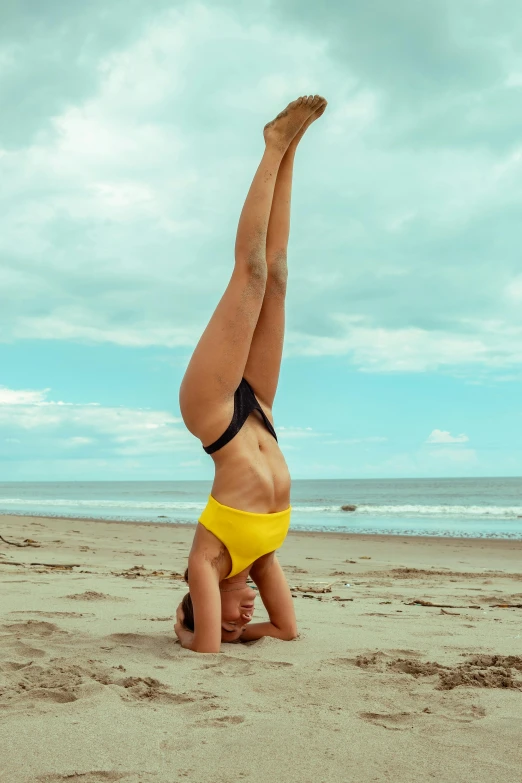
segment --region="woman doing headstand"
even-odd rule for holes
[[[326,100],[317,95],[298,98],[264,128],[265,149],[241,212],[235,246],[235,264],[229,284],[194,351],[180,386],[180,407],[187,429],[198,438],[215,462],[215,477],[208,503],[199,520],[189,556],[186,577],[190,590],[178,608],[175,630],[183,646],[199,652],[218,653],[221,642],[247,641],[269,636],[290,641],[298,634],[290,589],[275,554],[287,535],[290,522],[290,476],[273,427],[272,409],[278,381],[284,338],[284,309],[287,274],[286,252],[289,234],[292,178],[295,150],[306,129],[326,109]],[[247,576],[256,584],[270,620],[250,625],[256,593],[247,583]]]

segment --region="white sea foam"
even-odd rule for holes
[[[390,504],[384,505],[362,504],[356,506],[356,510],[343,512],[340,505],[318,505],[292,504],[293,514],[338,515],[345,516],[347,524],[351,518],[364,516],[381,517],[416,517],[445,518],[449,517],[472,518],[515,519],[522,516],[522,506],[474,505],[462,505]],[[132,510],[136,512],[166,512],[173,516],[178,512],[203,511],[205,502],[172,500],[168,501],[91,499],[41,498],[0,498],[0,509],[9,507],[21,509],[42,508],[90,509],[110,512]]]
[[[0,498],[0,508],[7,505],[11,506],[60,507],[76,508],[125,509],[164,510],[180,511],[195,510],[202,510],[206,504],[195,502],[183,502],[179,501],[173,502],[131,501],[118,500],[76,499],[38,499],[16,498]]]
[[[487,517],[501,519],[515,519],[522,515],[522,506],[492,506],[464,505],[427,505],[415,504],[393,505],[369,505],[362,504],[357,506],[355,511],[342,512],[341,506],[305,506],[293,505],[293,511],[299,513],[345,513],[347,518],[365,515],[395,517],[399,516],[407,517]]]

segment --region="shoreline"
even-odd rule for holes
[[[287,536],[322,536],[337,537],[341,539],[350,538],[375,540],[379,539],[388,540],[395,540],[402,539],[409,540],[446,541],[465,542],[469,541],[482,542],[500,542],[508,544],[514,544],[519,543],[522,551],[522,537],[515,538],[488,536],[449,536],[443,535],[433,536],[412,534],[376,533],[364,533],[345,531],[319,530],[295,530],[290,529]],[[196,528],[198,522],[151,522],[140,520],[127,520],[92,517],[72,517],[64,515],[51,515],[7,513],[0,512],[0,520],[9,518],[25,520],[36,519],[58,520],[74,522],[89,522],[107,524],[130,525],[144,527],[186,529]]]

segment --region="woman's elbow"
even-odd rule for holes
[[[205,654],[215,654],[220,653],[221,647],[220,645],[197,645],[193,644],[190,648],[193,652]]]
[[[290,627],[283,629],[281,629],[279,638],[284,641],[292,641],[296,639],[298,635],[297,627]]]

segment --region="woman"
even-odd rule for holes
[[[318,95],[298,98],[264,128],[265,150],[246,199],[239,221],[235,247],[235,265],[229,284],[194,351],[180,388],[180,409],[188,430],[198,438],[215,462],[215,476],[209,501],[197,525],[186,574],[190,590],[178,608],[175,630],[183,646],[199,652],[218,653],[221,642],[247,641],[266,636],[289,640],[298,635],[291,593],[274,551],[284,542],[290,523],[290,476],[273,427],[272,408],[278,382],[284,337],[284,307],[287,275],[286,254],[289,232],[292,177],[296,147],[306,130],[326,109],[326,100]],[[256,584],[271,621],[250,625],[256,593],[247,583],[247,576]]]

